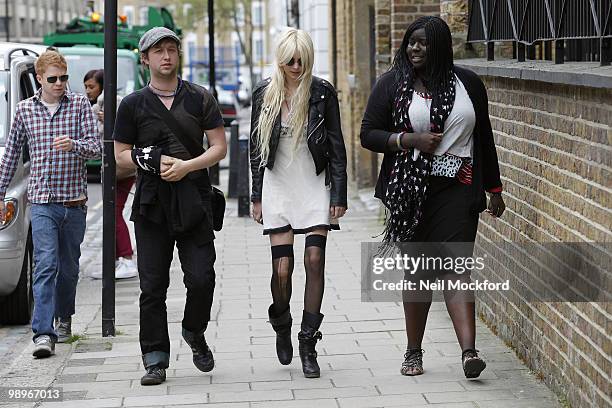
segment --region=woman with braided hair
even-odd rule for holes
[[[501,216],[505,208],[501,195],[502,187],[497,156],[488,111],[488,101],[485,86],[475,73],[454,65],[451,33],[447,24],[439,17],[427,16],[418,19],[408,27],[389,71],[379,78],[370,95],[362,123],[360,138],[363,147],[375,152],[385,153],[375,193],[388,210],[383,243],[418,242],[442,243],[455,242],[468,243],[470,257],[476,236],[479,213],[485,211],[495,217]],[[444,297],[462,352],[462,364],[466,378],[478,377],[486,365],[475,348],[475,310],[472,292],[469,300],[457,300],[455,291],[445,289]],[[413,294],[412,302],[404,296],[404,309],[408,344],[401,370],[402,375],[419,375],[423,373],[422,342],[432,297],[432,291],[423,290]],[[459,275],[437,270],[429,279],[437,278],[470,283],[469,272]],[[487,209],[485,190],[491,194]]]

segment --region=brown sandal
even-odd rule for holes
[[[478,355],[478,350],[472,349],[465,349],[462,354],[462,362],[464,373],[466,378],[475,378],[479,377],[480,373],[486,368],[486,364]]]
[[[402,364],[401,370],[401,374],[407,376],[414,376],[424,374],[422,358],[424,351],[423,349],[412,349],[408,348],[404,356],[405,360]]]

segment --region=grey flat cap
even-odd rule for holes
[[[166,38],[170,38],[176,41],[180,47],[181,42],[179,37],[171,30],[165,27],[154,27],[143,34],[139,42],[139,52],[145,52],[151,47],[157,43],[161,40]]]

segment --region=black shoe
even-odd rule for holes
[[[404,356],[405,360],[402,364],[401,370],[401,374],[407,376],[414,376],[423,374],[423,363],[422,359],[424,350],[419,348],[413,349],[407,348],[406,352]]]
[[[291,340],[291,333],[292,319],[289,308],[277,317],[274,312],[274,305],[270,305],[268,312],[269,320],[276,334],[276,351],[279,362],[283,365],[287,365],[291,363],[293,355],[293,348]]]
[[[182,334],[187,344],[191,347],[193,354],[193,363],[201,372],[210,372],[214,367],[214,358],[212,352],[208,346],[204,335],[204,331],[198,334],[194,334],[183,329]]]
[[[466,378],[475,378],[479,377],[480,373],[486,368],[486,364],[478,355],[478,350],[472,349],[465,349],[462,354],[462,364],[464,372]]]
[[[149,366],[146,373],[141,379],[141,385],[145,386],[152,385],[158,385],[163,383],[166,379],[166,370],[157,366]]]
[[[317,361],[317,353],[315,349],[317,341],[322,339],[322,333],[318,329],[323,318],[322,313],[317,315],[304,311],[301,327],[301,331],[298,333],[299,347],[299,352],[303,371],[305,378],[316,378],[320,377],[320,368]]]

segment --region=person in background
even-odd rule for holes
[[[134,170],[121,167],[116,165],[116,199],[115,208],[116,252],[115,277],[119,279],[132,278],[138,275],[136,263],[133,257],[134,253],[128,228],[123,215],[124,207],[135,180],[135,174]],[[104,79],[104,74],[103,70],[89,70],[84,77],[84,83],[87,96],[92,104],[92,108],[98,120],[98,130],[100,134],[100,138],[103,139],[104,123],[104,95],[103,91]],[[102,279],[102,270],[97,270],[90,276],[95,279]],[[121,99],[118,95],[117,100],[117,108],[122,100]]]
[[[85,92],[87,97],[89,101],[92,106],[97,102],[97,98],[102,94],[103,90],[103,70],[99,69],[95,69],[87,72],[84,77],[83,81],[84,81]]]
[[[37,358],[45,358],[55,353],[55,342],[66,342],[71,336],[72,316],[75,312],[75,299],[79,273],[80,247],[85,235],[87,207],[87,189],[86,160],[100,158],[102,149],[95,118],[89,102],[84,95],[67,92],[66,85],[68,80],[66,59],[55,50],[47,50],[38,57],[35,64],[36,78],[41,87],[34,96],[18,103],[12,127],[6,141],[5,152],[0,163],[0,217],[5,218],[4,198],[8,187],[15,173],[24,143],[28,145],[32,163],[28,185],[28,198],[31,203],[31,219],[34,254],[34,269],[32,279],[34,306],[32,321],[34,347],[33,356]]]

